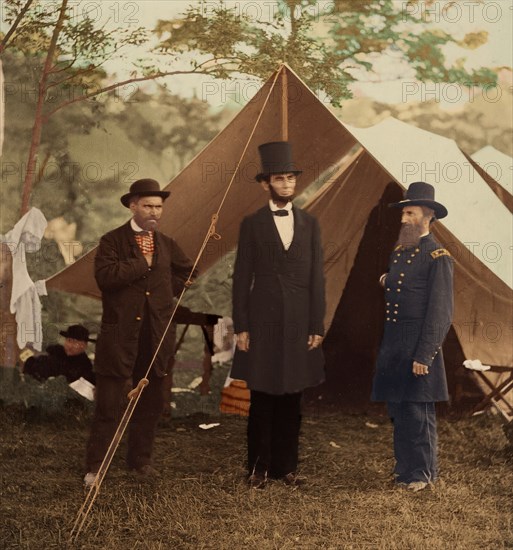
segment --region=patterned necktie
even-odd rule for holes
[[[148,231],[142,231],[138,232],[135,232],[135,239],[143,255],[149,254],[153,254],[155,249],[154,244],[153,233]]]

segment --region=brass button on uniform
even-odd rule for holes
[[[138,315],[136,318],[136,321],[140,321],[141,319],[140,315],[139,317]]]
[[[149,296],[150,294],[149,290],[148,292],[147,290],[145,293],[146,296]]]

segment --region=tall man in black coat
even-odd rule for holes
[[[271,196],[268,204],[242,221],[233,278],[233,315],[237,344],[231,376],[246,381],[252,393],[248,423],[248,484],[254,488],[264,488],[268,477],[282,479],[289,485],[297,486],[301,481],[297,474],[302,390],[320,383],[324,380],[324,357],[320,346],[324,333],[323,323],[325,308],[323,261],[319,226],[315,218],[292,205],[296,183],[296,175],[300,173],[292,161],[290,144],[286,142],[272,142],[259,146],[263,169],[256,179]]]
[[[430,231],[430,224],[448,214],[446,208],[434,200],[434,187],[421,181],[410,184],[404,200],[389,206],[402,208],[402,227],[397,244],[391,255],[388,272],[382,275],[380,282],[384,286],[386,310],[384,334],[378,356],[371,398],[376,401],[385,401],[394,427],[394,451],[396,462],[394,471],[397,483],[413,491],[421,490],[438,479],[437,452],[437,435],[435,402],[448,400],[448,392],[441,346],[450,327],[453,309],[453,260],[448,251],[436,242]]]
[[[174,240],[156,230],[168,192],[161,191],[157,180],[143,179],[132,183],[129,192],[121,197],[122,204],[131,210],[133,217],[129,222],[102,236],[95,259],[95,277],[102,294],[103,313],[94,366],[96,377],[96,407],[86,453],[87,474],[84,480],[87,486],[93,484],[100,465],[106,453],[127,402],[127,393],[144,377],[162,338],[162,344],[148,376],[149,383],[143,391],[128,428],[128,443],[127,464],[129,468],[146,477],[156,477],[159,473],[152,467],[152,455],[156,427],[163,409],[162,381],[174,349],[174,325],[164,334],[174,308],[173,297],[180,293],[192,269],[192,264]]]

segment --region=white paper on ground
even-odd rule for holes
[[[87,380],[81,377],[79,379],[69,384],[70,387],[85,398],[91,401],[94,401],[94,390],[95,386]]]
[[[213,423],[209,424],[201,424],[200,423],[199,428],[206,430],[216,427],[220,425],[220,423]]]

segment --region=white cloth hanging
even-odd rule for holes
[[[41,351],[42,347],[41,304],[39,296],[47,294],[45,282],[41,281],[33,282],[27,270],[26,257],[26,252],[36,252],[40,247],[42,238],[47,225],[47,220],[41,211],[36,208],[31,208],[15,225],[12,230],[0,238],[1,242],[8,246],[12,256],[12,290],[10,302],[10,312],[15,314],[17,326],[17,344],[22,349],[31,343],[35,350]]]

